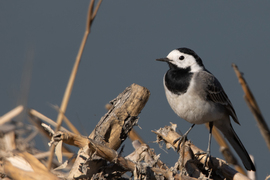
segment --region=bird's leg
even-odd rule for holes
[[[188,130],[185,134],[175,140],[174,140],[173,144],[174,144],[178,141],[179,141],[177,147],[177,152],[178,152],[180,148],[180,144],[185,141],[186,141],[187,137],[188,134],[195,125],[194,123]]]
[[[207,155],[206,153],[206,159],[204,163],[204,168],[206,165],[206,163],[209,157],[210,162],[209,160],[210,164],[211,162],[211,156],[210,152],[211,144],[212,134],[213,122],[209,122],[209,138],[207,152],[206,151]]]
[[[213,122],[209,122],[209,136],[208,147],[206,153],[203,153],[199,152],[194,155],[201,155],[206,154],[206,158],[204,163],[204,167],[206,167],[206,164],[209,158],[210,161],[208,162],[212,163],[210,151],[211,144],[212,134]]]

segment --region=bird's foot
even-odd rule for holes
[[[210,164],[210,166],[213,164],[210,152],[211,151],[207,151],[205,160],[204,165],[204,167],[206,167],[206,163],[208,163],[208,168]]]
[[[180,137],[175,140],[174,140],[173,144],[174,144],[178,141],[177,149],[177,153],[180,149],[180,145],[186,141],[187,139],[187,135],[186,134]]]
[[[174,144],[178,141],[179,141],[177,147],[177,152],[179,152],[180,148],[180,144],[186,141],[187,140],[187,136],[188,134],[195,125],[196,124],[192,124],[192,125],[185,134],[175,140],[174,140],[173,144]]]
[[[199,152],[194,155],[200,156],[198,155],[205,155],[206,156],[205,159],[203,167],[205,168],[208,162],[208,169],[210,164],[213,165],[212,159],[211,156],[210,151],[206,151],[208,152]]]

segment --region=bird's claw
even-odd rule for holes
[[[173,144],[174,144],[178,141],[177,149],[177,153],[180,149],[180,145],[187,140],[187,136],[185,135],[184,135],[180,137],[175,140],[174,140]]]
[[[212,165],[213,164],[210,152],[208,151],[206,152],[198,152],[194,155],[200,156],[198,155],[206,155],[206,156],[203,167],[205,168],[207,163],[208,163],[208,168],[210,164]]]

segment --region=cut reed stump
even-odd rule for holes
[[[150,94],[149,90],[143,87],[136,84],[132,84],[131,86],[127,88],[113,100],[110,102],[112,105],[111,109],[102,117],[92,133],[87,137],[90,139],[114,150],[118,149],[123,141],[127,138],[127,135],[133,127],[133,126],[137,124],[139,114],[145,105],[149,98]],[[94,174],[97,173],[101,166],[105,164],[107,161],[97,156],[91,156],[91,150],[89,150],[88,143],[82,144],[75,142],[79,145],[81,149],[79,150],[78,155],[74,164],[69,174],[68,178],[70,179],[75,178],[90,177]],[[86,171],[82,171],[82,163],[86,167]]]

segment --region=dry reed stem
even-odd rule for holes
[[[137,140],[142,144],[146,144],[136,131],[133,129],[128,133],[128,136],[132,142],[133,141]]]
[[[42,120],[51,125],[55,127],[57,127],[57,123],[55,122],[51,119],[37,111],[33,109],[29,109],[28,113],[29,113],[30,116],[34,116]],[[60,130],[64,131],[68,131],[67,129],[61,126]]]
[[[67,107],[69,99],[71,94],[75,79],[78,69],[81,58],[87,39],[90,32],[91,25],[95,17],[101,2],[102,1],[99,2],[97,7],[95,9],[95,14],[93,14],[93,9],[95,0],[91,0],[89,7],[87,19],[86,24],[86,30],[80,46],[79,51],[76,58],[75,63],[73,67],[71,75],[66,88],[62,102],[60,107],[59,112],[57,119],[57,126],[55,130],[57,132],[59,129],[62,123],[63,117]],[[49,169],[51,168],[52,160],[53,159],[55,146],[53,144],[52,147],[51,146],[50,151],[51,155],[50,155],[48,160],[47,167]]]
[[[67,125],[72,132],[76,134],[80,135],[80,133],[74,125],[70,122],[68,118],[64,115],[64,120]]]
[[[65,115],[64,113],[63,115],[63,119],[66,124],[72,132],[76,134],[80,134],[80,133],[77,129],[70,121]],[[53,108],[57,111],[58,111],[59,114],[60,112],[60,110],[58,106],[53,106]]]
[[[9,121],[13,118],[17,116],[23,111],[24,107],[21,105],[18,106],[5,114],[4,115],[0,117],[0,125],[4,124]]]
[[[33,111],[29,110],[34,114],[29,113],[29,119],[32,124],[39,130],[37,131],[46,137],[46,138],[51,139],[51,137],[48,132],[49,131],[45,131],[45,130],[41,125],[41,121],[38,119],[39,117],[34,116],[38,114],[38,113],[36,110],[37,114],[33,113],[35,110]],[[65,146],[63,146],[62,149],[63,153],[69,158],[71,158],[72,157],[74,153]],[[60,130],[69,132],[64,128],[62,126]],[[55,122],[51,120],[52,121],[47,121],[50,122],[54,123],[55,126],[56,124]],[[46,117],[45,115],[44,117]],[[49,158],[49,155],[48,156]]]
[[[4,172],[10,177],[15,180],[37,180],[41,179],[48,180],[58,180],[59,178],[50,172],[48,172],[45,166],[37,159],[32,155],[26,152],[22,152],[24,153],[14,153],[14,155],[5,159],[4,166]]]
[[[136,140],[137,140],[142,144],[144,144],[148,146],[149,147],[144,141],[138,133],[133,129],[131,129],[131,130],[128,134],[129,139],[133,142]],[[158,159],[157,161],[157,165],[161,168],[164,169],[168,169],[168,168],[162,161]],[[108,111],[112,106],[111,104],[110,104],[106,104],[106,106],[105,106]],[[155,153],[151,151],[152,154],[150,155],[156,155]]]
[[[256,101],[244,78],[242,75],[242,74],[238,69],[238,67],[234,64],[232,64],[232,66],[240,83],[245,94],[244,97],[248,105],[256,120],[261,133],[266,143],[269,150],[270,150],[270,132],[267,124],[264,119],[262,114]]]
[[[129,139],[133,142],[133,141],[138,140],[141,144],[145,144],[149,147],[144,141],[140,135],[133,129],[131,129],[131,130],[128,134]],[[168,169],[168,168],[162,161],[158,159],[157,165],[161,168],[164,169]],[[108,111],[112,106],[111,104],[110,104],[106,104],[106,106],[105,106]],[[151,155],[157,155],[153,152],[150,153],[154,153]]]

